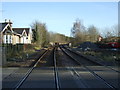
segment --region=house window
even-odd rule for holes
[[[8,43],[8,35],[6,35],[6,43]]]

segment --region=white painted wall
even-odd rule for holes
[[[19,44],[20,43],[19,40],[19,36],[14,36],[14,42],[15,44]]]
[[[20,43],[24,44],[23,43],[23,37],[20,38]]]
[[[3,43],[7,44],[6,43],[6,35],[3,35]]]
[[[23,43],[26,44],[27,42],[26,38],[27,37],[23,36]]]
[[[21,43],[24,44],[28,44],[27,36],[23,36],[22,38],[21,36]]]

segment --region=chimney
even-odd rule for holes
[[[11,22],[9,18],[9,24]]]
[[[9,18],[9,22],[8,22],[11,26],[12,23],[10,19]]]
[[[5,24],[7,21],[7,19],[5,19]]]

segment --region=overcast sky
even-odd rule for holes
[[[118,3],[116,2],[8,2],[3,2],[2,5],[2,21],[4,21],[4,19],[10,19],[13,23],[13,27],[30,27],[30,24],[36,20],[40,21],[41,22],[46,23],[48,31],[51,31],[56,32],[70,36],[70,31],[72,27],[73,23],[78,18],[83,21],[84,26],[89,27],[90,25],[94,25],[101,30],[100,31],[100,32],[104,31],[101,29],[108,27],[110,27],[118,23]]]

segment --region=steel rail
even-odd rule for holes
[[[118,73],[120,73],[120,71],[118,71],[110,67],[98,62],[93,61],[83,56],[76,52],[69,49],[70,48],[63,47],[65,48],[71,52],[84,58],[90,61],[95,62],[95,63],[105,67],[114,71]]]
[[[91,62],[102,66],[102,64],[98,62],[91,60],[75,52],[65,47],[63,47],[72,53],[74,53],[74,54],[79,56],[85,59],[86,60]]]
[[[84,65],[83,65],[79,62],[77,61],[79,60],[77,60],[70,55],[67,53],[69,52],[67,52],[63,49],[60,47],[63,52],[68,56],[71,58],[72,58],[72,60],[76,61],[76,62],[85,68],[91,73],[93,74],[91,75],[93,75],[98,79],[102,81],[108,86],[113,89],[116,90],[116,88],[114,86],[107,82],[101,77],[93,71]]]
[[[77,77],[80,81],[79,83],[83,86],[79,88],[89,88],[89,87],[85,82],[78,72],[73,68],[75,67],[66,67],[69,69],[67,70],[71,70],[69,71],[73,74],[71,75],[76,75]]]
[[[47,54],[49,50],[46,50],[38,60],[34,65],[34,66],[30,68],[20,81],[18,82],[14,88],[14,90],[18,90],[23,83],[24,83],[27,78],[31,73],[33,70],[37,65],[42,58]]]
[[[54,67],[55,79],[56,89],[59,90],[60,88],[59,82],[58,71],[56,59],[56,46],[53,51],[54,55]]]

